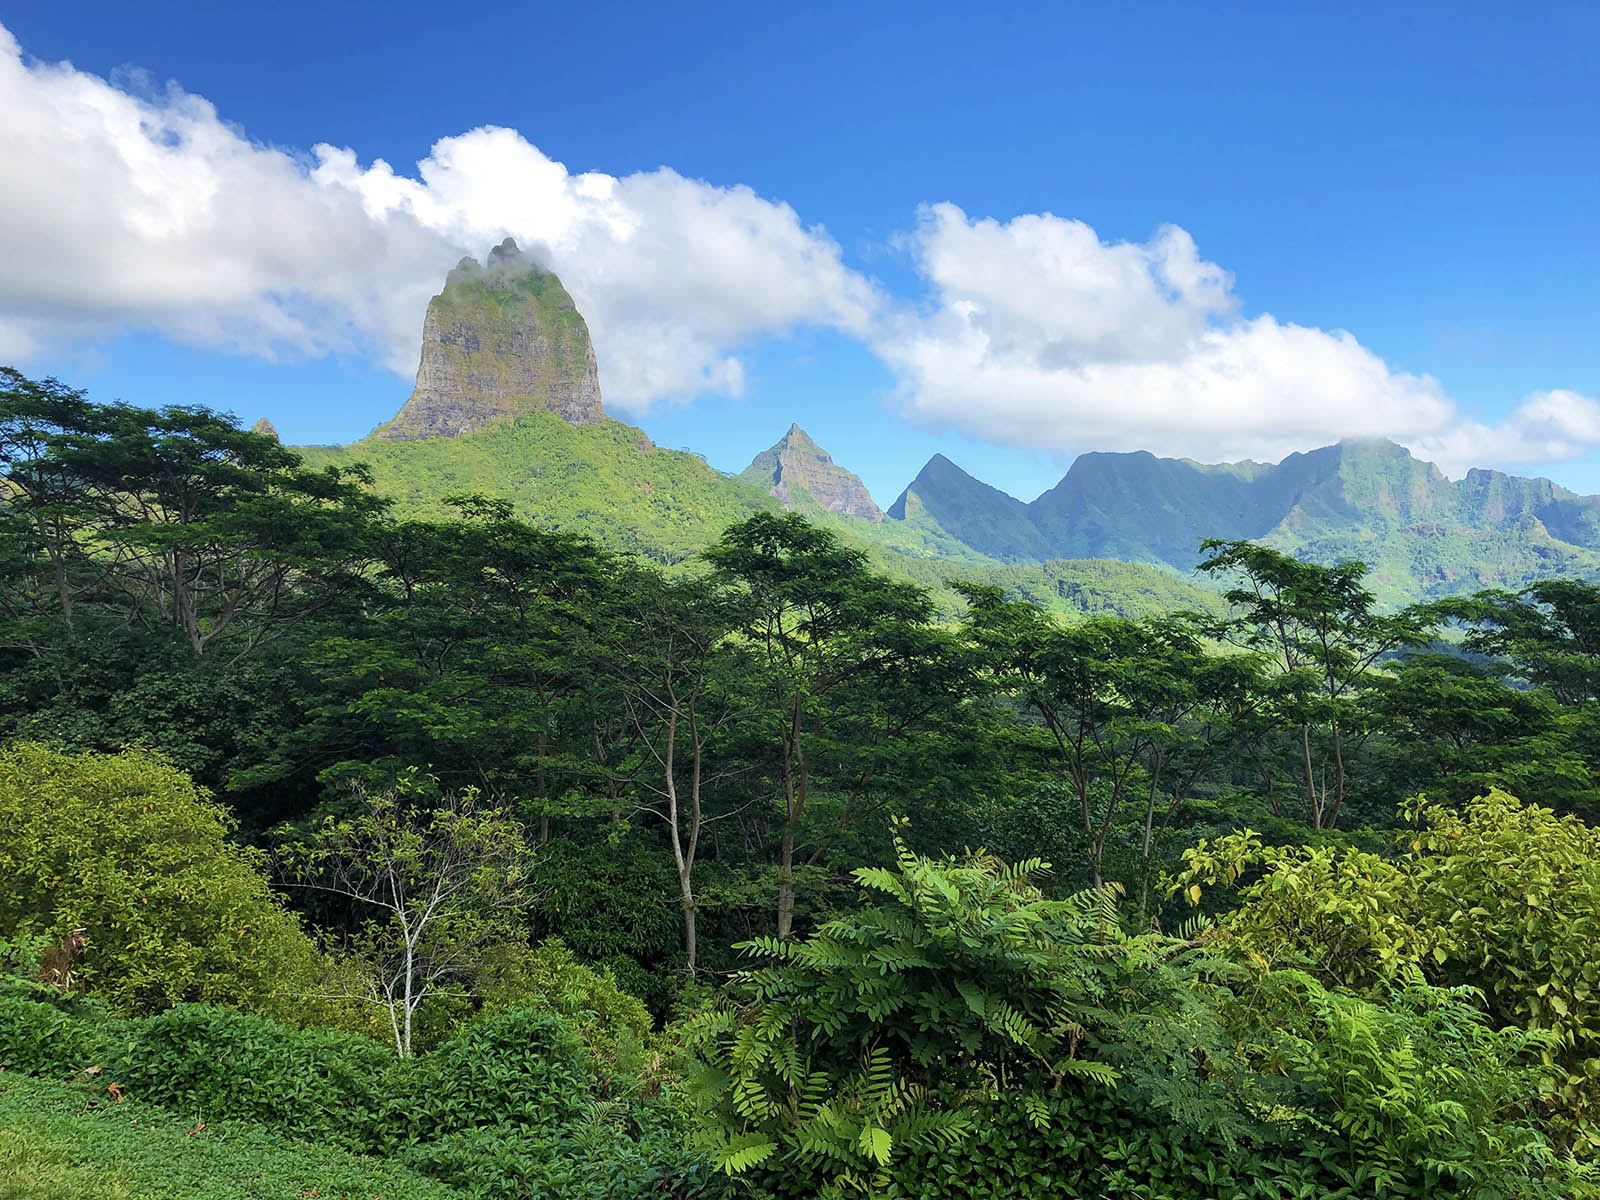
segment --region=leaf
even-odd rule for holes
[[[862,1131],[858,1141],[858,1149],[865,1155],[880,1165],[887,1165],[890,1159],[892,1144],[892,1138],[888,1131],[876,1126],[868,1125]]]

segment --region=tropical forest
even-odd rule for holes
[[[6,372],[0,414],[5,461],[0,698],[0,1183],[8,1196],[761,1197],[1580,1197],[1600,1190],[1600,923],[1600,586],[1567,578],[1386,606],[1356,559],[1324,566],[1246,539],[1205,541],[1198,576],[1215,584],[1205,607],[1062,614],[995,583],[958,577],[934,590],[877,568],[866,550],[797,511],[754,511],[672,566],[524,519],[504,497],[462,492],[415,516],[375,490],[362,464],[323,466],[214,410],[100,404],[69,386]]]
[[[1600,4],[1097,2],[794,4],[167,4],[0,4],[0,1200],[1600,1200],[1600,172]]]

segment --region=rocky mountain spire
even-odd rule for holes
[[[269,419],[263,417],[252,426],[251,432],[256,434],[270,437],[275,440],[279,440],[279,434]]]
[[[780,441],[757,456],[738,478],[767,490],[790,510],[822,510],[880,523],[884,515],[855,474],[839,466],[795,423]]]
[[[424,322],[421,358],[413,394],[394,419],[376,431],[378,436],[399,439],[458,436],[532,412],[549,411],[576,425],[604,422],[594,351],[586,324],[559,278],[523,253],[509,237],[491,251],[484,265],[465,257],[448,275],[443,290],[430,302]]]

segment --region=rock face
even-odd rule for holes
[[[839,466],[797,424],[793,424],[779,442],[757,456],[738,478],[764,488],[791,510],[813,509],[845,515],[880,523],[884,515],[855,474]]]
[[[279,434],[268,418],[262,417],[252,427],[251,432],[260,435],[270,437],[274,440],[279,440]]]
[[[424,322],[422,352],[414,392],[395,418],[375,432],[382,438],[409,439],[458,436],[535,411],[549,411],[574,424],[595,424],[605,420],[592,345],[585,321],[558,277],[527,258],[509,237],[490,253],[485,265],[466,257],[448,274],[443,291],[430,302]]]

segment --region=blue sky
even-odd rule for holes
[[[594,322],[609,406],[666,445],[691,447],[735,470],[797,420],[888,503],[935,450],[1024,499],[1053,484],[1076,451],[1142,447],[1205,458],[1272,455],[1350,434],[1389,434],[1459,470],[1481,462],[1600,492],[1600,349],[1596,349],[1600,87],[1589,68],[1600,25],[1594,5],[1017,4],[695,5],[429,6],[425,5],[0,4],[0,21],[21,49],[0,131],[0,211],[0,349],[25,367],[139,403],[202,402],[273,420],[291,441],[349,440],[387,417],[406,397],[403,345],[444,262],[505,232],[549,231],[551,258]],[[81,114],[99,87],[129,94],[166,157]],[[413,180],[431,155],[438,169],[401,200],[374,160]],[[452,165],[434,147],[489,125],[521,136],[463,142]],[[602,203],[573,181],[587,171],[622,181]],[[171,219],[129,218],[128,187]],[[565,165],[558,187],[524,186],[550,163]],[[328,203],[329,191],[364,197],[364,216]],[[352,152],[344,169],[316,156],[319,143]],[[101,169],[105,195],[71,202]],[[214,213],[171,198],[218,194]]]

